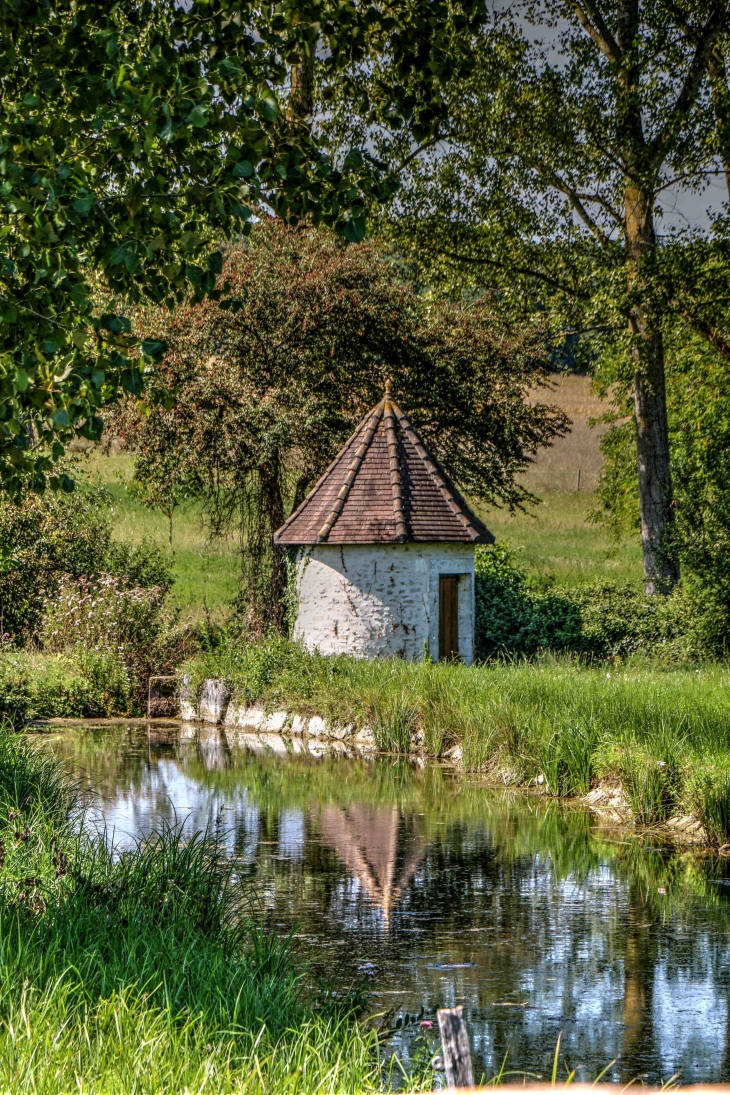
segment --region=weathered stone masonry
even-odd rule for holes
[[[362,657],[396,656],[417,660],[427,653],[434,660],[438,660],[439,574],[459,574],[458,603],[459,655],[467,665],[473,660],[474,550],[471,544],[404,544],[340,545],[322,544],[302,550],[298,564],[298,596],[299,612],[293,637],[326,654],[350,654]]]
[[[391,395],[387,384],[385,397],[365,418],[312,491],[275,535],[276,543],[298,548],[298,615],[294,635],[308,647],[326,654],[348,654],[361,657],[459,658],[468,664],[473,660],[474,632],[474,545],[493,542],[493,536],[469,508]]]

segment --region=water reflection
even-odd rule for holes
[[[417,1011],[460,1002],[466,1008],[478,1072],[494,1073],[507,1053],[509,1066],[548,1076],[556,1040],[561,1032],[566,1067],[577,1068],[579,1079],[592,1079],[615,1057],[606,1078],[664,1080],[680,1070],[684,1082],[730,1080],[728,901],[724,861],[603,830],[583,811],[455,781],[439,769],[414,770],[401,763],[291,754],[278,738],[275,749],[231,750],[216,729],[182,741],[177,728],[147,732],[123,727],[65,731],[46,742],[100,793],[94,816],[120,838],[149,832],[163,820],[184,819],[187,832],[217,823],[231,852],[250,864],[266,894],[264,915],[273,931],[295,930],[314,966],[336,986],[371,979],[373,1010]],[[408,1029],[398,1037],[397,1048],[408,1061],[414,1032]]]
[[[345,808],[326,806],[314,812],[322,839],[335,850],[351,876],[357,879],[375,909],[382,911],[384,926],[388,928],[391,911],[398,902],[410,883],[424,855],[423,839],[405,821],[398,807],[375,807],[355,803]]]

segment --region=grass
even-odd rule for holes
[[[167,828],[122,854],[115,854],[102,835],[84,837],[80,822],[81,803],[56,760],[0,729],[0,1088],[20,1093],[99,1092],[158,1093],[172,1091],[264,1093],[367,1092],[380,1089],[383,1076],[375,1033],[359,1027],[347,1005],[306,995],[300,964],[288,941],[261,933],[254,925],[257,900],[237,876],[236,864],[220,854],[215,833],[199,834],[185,843],[179,830]]]
[[[641,548],[638,542],[626,541],[614,545],[603,528],[590,522],[587,517],[594,503],[594,493],[582,490],[578,492],[544,492],[541,504],[527,513],[509,514],[506,510],[484,509],[479,513],[499,542],[507,542],[515,551],[519,562],[532,574],[563,587],[577,586],[600,580],[618,583],[638,582],[642,576]]]
[[[172,561],[175,580],[172,593],[174,602],[181,610],[183,618],[195,622],[208,616],[220,620],[236,591],[237,578],[240,567],[234,543],[230,540],[212,542],[205,527],[200,507],[197,503],[188,503],[174,514]],[[146,507],[135,498],[131,488],[135,459],[128,454],[105,455],[97,450],[78,455],[78,475],[108,490],[112,501],[114,538],[136,544],[146,539],[158,544],[166,551],[170,551],[168,521],[162,514]]]
[[[524,485],[542,501],[528,513],[510,514],[504,510],[487,508],[480,513],[491,531],[517,551],[520,561],[534,574],[563,586],[573,586],[600,580],[622,583],[640,580],[643,574],[639,538],[614,544],[603,527],[590,521],[589,514],[594,505],[594,495],[603,462],[599,441],[605,426],[590,427],[590,421],[607,412],[606,404],[591,394],[589,377],[569,375],[559,379],[553,392],[539,392],[540,401],[558,405],[566,411],[573,423],[570,433],[539,453],[522,479]]]
[[[650,824],[693,813],[704,824],[708,839],[721,843],[730,840],[730,781],[726,776],[730,737],[730,714],[727,697],[730,670],[718,665],[696,670],[663,671],[641,663],[607,670],[546,658],[540,662],[477,666],[369,661],[311,655],[284,640],[273,640],[254,648],[232,642],[186,666],[196,686],[206,677],[227,677],[238,702],[260,702],[269,707],[322,714],[339,723],[371,724],[380,749],[407,754],[414,739],[422,740],[427,754],[436,759],[458,744],[466,771],[485,772],[505,783],[538,786],[557,796],[581,795],[605,780],[619,782],[638,822]]]
[[[531,572],[562,585],[577,585],[601,579],[619,582],[639,580],[642,573],[639,541],[614,545],[603,528],[587,521],[602,463],[599,447],[601,427],[591,430],[588,419],[600,416],[607,408],[591,394],[588,377],[568,376],[559,379],[553,392],[540,392],[539,399],[563,406],[574,423],[570,434],[539,454],[523,478],[527,487],[541,498],[541,503],[530,512],[513,514],[491,507],[479,510],[492,532],[517,550],[519,558]],[[173,567],[176,580],[172,595],[185,616],[196,622],[208,615],[221,619],[236,590],[237,577],[240,569],[234,541],[209,541],[198,504],[189,504],[176,513],[173,522]],[[131,491],[134,457],[125,453],[109,455],[93,450],[79,456],[79,474],[107,488],[114,503],[114,537],[137,543],[146,537],[168,550],[168,529],[166,517],[141,505]],[[579,469],[581,473],[581,490],[577,490]]]

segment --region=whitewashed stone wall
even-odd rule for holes
[[[397,545],[321,545],[303,550],[298,561],[298,615],[293,635],[311,649],[316,649],[325,654],[350,654],[367,658],[397,656],[409,659],[422,659],[426,649],[434,660],[438,659],[439,574],[459,574],[459,632],[460,654],[466,664],[472,663],[474,647],[474,546],[462,544],[410,544]]]

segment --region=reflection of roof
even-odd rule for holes
[[[304,501],[275,534],[276,543],[296,545],[363,543],[442,542],[491,543],[495,539],[467,505],[423,442],[407,417],[391,398],[388,383],[385,396],[362,421],[355,432]]]
[[[345,809],[332,806],[324,806],[318,814],[320,831],[323,838],[337,853],[347,868],[362,884],[372,902],[383,909],[388,920],[391,908],[395,906],[416,872],[422,858],[424,849],[420,839],[400,841],[401,817],[398,808],[352,805]]]

